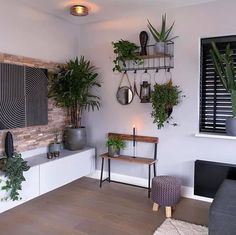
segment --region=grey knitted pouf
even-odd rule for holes
[[[181,184],[180,180],[175,177],[171,176],[157,176],[152,179],[152,199],[154,203],[153,208],[154,212],[158,210],[159,206],[165,206],[166,208],[166,217],[171,217],[171,206],[172,206],[176,205],[179,201],[181,196]]]

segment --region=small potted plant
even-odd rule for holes
[[[122,68],[122,67],[126,67],[126,61],[129,60],[133,61],[134,64],[138,64],[142,63],[143,60],[138,57],[137,49],[140,48],[134,43],[130,42],[126,40],[122,40],[122,39],[116,42],[112,42],[113,49],[115,54],[116,54],[116,58],[113,61],[114,65],[113,72],[116,71],[121,72]]]
[[[126,146],[126,142],[120,138],[118,137],[112,137],[108,138],[108,139],[106,143],[107,148],[108,146],[108,155],[114,157],[116,157],[120,155],[120,150],[124,149]]]
[[[155,41],[156,41],[155,48],[157,54],[161,53],[162,54],[168,54],[168,43],[173,41],[174,39],[178,37],[179,36],[171,37],[170,36],[171,32],[173,28],[175,22],[173,22],[171,26],[168,29],[166,26],[166,14],[164,15],[162,15],[162,25],[160,31],[153,26],[148,19],[148,27]]]
[[[60,154],[61,148],[61,144],[59,140],[59,135],[61,134],[57,131],[56,130],[54,134],[55,134],[54,142],[50,144],[49,145],[49,153],[53,153],[55,156],[59,156]]]
[[[154,121],[153,122],[157,124],[158,129],[164,127],[164,123],[169,119],[172,112],[174,106],[178,104],[180,100],[180,95],[181,91],[180,91],[178,86],[173,85],[171,79],[168,83],[162,84],[155,84],[154,89],[151,96],[151,101],[153,110],[151,114],[151,115],[154,119]]]

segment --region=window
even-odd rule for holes
[[[200,88],[200,119],[199,128],[200,132],[225,133],[225,122],[226,118],[232,116],[232,107],[230,94],[226,91],[216,73],[213,64],[210,54],[211,44],[212,40],[215,42],[219,50],[223,52],[229,43],[231,48],[234,52],[234,62],[236,68],[236,36],[226,36],[224,37],[218,37],[201,39],[201,64],[200,71],[201,69]]]

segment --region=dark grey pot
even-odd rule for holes
[[[87,142],[86,133],[86,128],[84,127],[80,127],[82,128],[67,128],[64,132],[64,140],[65,148],[73,151],[76,150],[80,150],[84,148],[86,146]]]
[[[227,118],[226,121],[226,131],[228,135],[232,136],[236,136],[236,118]]]
[[[118,149],[112,146],[108,146],[108,155],[112,157],[118,157],[120,154],[120,149]]]

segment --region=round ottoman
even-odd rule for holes
[[[171,206],[172,206],[176,205],[179,201],[181,196],[181,184],[180,180],[175,177],[171,176],[157,176],[152,179],[152,199],[154,203],[153,205],[153,209],[154,211],[158,211],[159,206],[165,206],[166,214],[167,218],[171,217]]]

